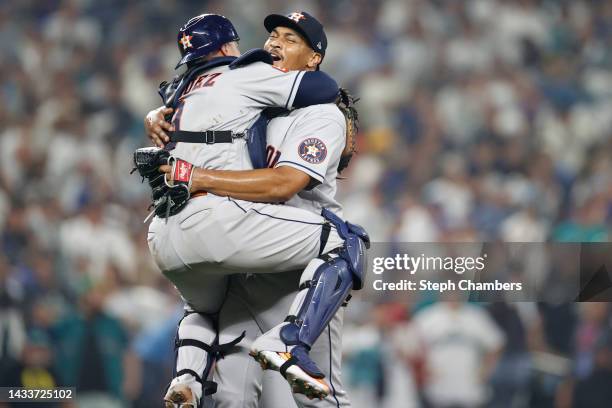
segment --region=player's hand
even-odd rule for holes
[[[163,165],[159,167],[159,171],[164,174],[165,179],[169,181],[172,177],[172,166],[168,165]],[[200,168],[194,167],[193,172],[194,174],[192,178],[195,178],[196,174],[201,174],[204,170]],[[192,193],[199,191],[193,183],[190,183],[189,187],[191,188],[189,190],[191,194]]]
[[[165,147],[165,143],[168,143],[170,139],[166,131],[173,131],[174,129],[171,123],[165,121],[164,117],[172,113],[174,109],[163,106],[151,111],[145,116],[144,123],[145,131],[147,135],[155,145],[161,148]]]
[[[167,178],[171,176],[172,166],[168,165],[163,165],[159,167],[159,170],[160,172],[165,174]]]
[[[172,171],[172,166],[168,165],[163,165],[159,167],[159,171],[164,174],[164,176],[167,181],[171,181],[173,176]],[[196,191],[194,187],[190,182],[189,184],[189,192],[192,193]],[[197,172],[201,169],[195,168],[194,167],[193,172]]]

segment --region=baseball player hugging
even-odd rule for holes
[[[311,398],[325,398],[331,392],[324,373],[310,356],[310,349],[353,290],[363,286],[365,252],[370,240],[363,229],[340,219],[340,206],[335,200],[335,181],[344,148],[352,153],[353,143],[346,143],[347,123],[345,116],[356,118],[351,97],[341,91],[340,101],[348,115],[342,115],[333,103],[339,94],[335,81],[317,69],[327,42],[308,43],[312,51],[302,63],[303,71],[275,68],[272,63],[284,57],[282,50],[253,50],[241,55],[237,45],[238,36],[231,22],[221,15],[204,14],[191,19],[179,30],[178,39],[182,57],[177,67],[187,64],[187,71],[159,89],[166,107],[173,109],[171,141],[165,148],[139,148],[134,155],[135,167],[151,186],[155,217],[149,226],[148,241],[151,254],[164,275],[173,282],[186,302],[186,313],[178,327],[176,373],[164,398],[166,406],[198,407],[204,395],[214,393],[217,385],[209,380],[213,363],[240,340],[241,336],[228,343],[220,345],[216,331],[216,316],[224,303],[230,275],[238,273],[259,274],[303,270],[299,291],[284,322],[280,322],[251,344],[251,354],[263,367],[280,371],[295,392]],[[309,41],[314,31],[323,29],[316,20],[304,12],[286,16],[272,15],[265,20],[272,37],[290,38],[292,29]],[[270,122],[270,108],[289,110]],[[268,134],[279,135],[266,146],[266,125]],[[354,121],[348,121],[349,129],[354,129]],[[289,200],[291,205],[276,204]]]

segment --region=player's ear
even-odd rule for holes
[[[239,50],[237,42],[234,41],[223,44],[221,47],[221,50],[224,55],[229,56],[240,56],[240,50]]]
[[[314,70],[320,64],[322,60],[322,58],[321,54],[314,52],[313,52],[308,62],[308,67]]]

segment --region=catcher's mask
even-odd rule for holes
[[[177,37],[178,45],[181,55],[181,59],[176,66],[177,68],[186,63],[206,55],[221,48],[222,44],[240,40],[237,32],[230,20],[223,16],[215,14],[203,14],[192,18],[179,30]]]

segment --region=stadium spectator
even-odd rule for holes
[[[433,1],[365,0],[352,2],[310,2],[311,11],[325,24],[330,44],[323,68],[362,99],[359,153],[339,184],[339,200],[345,204],[345,218],[364,225],[375,242],[471,241],[524,241],[607,242],[612,235],[612,8],[610,1],[493,0]],[[58,382],[104,393],[112,404],[136,399],[141,406],[151,406],[146,397],[164,382],[164,360],[155,355],[169,329],[176,298],[152,276],[143,223],[149,192],[129,175],[132,149],[147,144],[142,127],[143,114],[159,103],[156,86],[173,75],[176,30],[186,18],[209,10],[231,16],[241,30],[243,49],[258,46],[266,32],[261,23],[265,14],[301,8],[302,1],[198,2],[59,0],[50,2],[0,1],[0,142],[0,365],[20,360],[27,333],[46,333],[45,342],[64,363],[57,368]],[[460,334],[495,350],[506,336],[507,346],[493,377],[479,377],[477,371],[460,372],[471,397],[453,398],[453,402],[482,403],[489,378],[493,386],[524,387],[521,381],[511,382],[525,368],[517,361],[531,358],[529,405],[550,407],[562,378],[576,379],[574,406],[588,406],[587,392],[599,393],[596,383],[609,380],[606,352],[595,332],[604,332],[604,322],[595,323],[589,311],[598,307],[555,302],[573,277],[567,256],[541,260],[534,251],[528,258],[499,268],[498,274],[511,273],[521,279],[549,280],[540,305],[533,305],[530,321],[520,320],[510,309],[493,311],[501,332],[476,306],[437,304],[414,315],[414,324],[391,319],[400,339],[381,346],[380,338],[396,331],[380,324],[380,308],[362,301],[359,315],[347,313],[348,326],[354,322],[356,345],[352,357],[376,368],[367,374],[348,365],[347,376],[370,387],[363,399],[353,398],[355,408],[369,407],[370,401],[387,401],[397,387],[387,384],[385,399],[367,393],[397,373],[393,361],[413,331],[403,326],[420,327],[438,318],[453,326],[452,316],[471,316],[489,335]],[[82,345],[94,334],[118,347],[101,361],[101,348],[66,355],[71,340]],[[479,367],[481,354],[450,336],[446,351]],[[429,398],[440,403],[444,377],[433,377],[427,388]],[[139,365],[154,372],[139,382],[131,377]],[[126,351],[137,355],[129,372],[121,363]],[[81,360],[102,368],[81,377]],[[139,320],[124,309],[139,307],[148,315]],[[409,373],[407,379],[419,386],[422,373]],[[96,291],[83,295],[93,287],[104,288],[106,303]],[[523,276],[535,264],[541,273],[536,276]],[[156,333],[160,342],[142,340],[145,334]],[[383,300],[399,300],[401,292]]]

